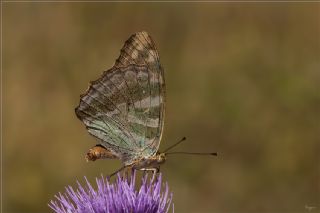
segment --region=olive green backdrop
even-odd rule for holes
[[[5,2],[2,9],[3,97],[3,196],[4,212],[49,212],[47,205],[50,199],[67,185],[75,185],[76,180],[83,182],[83,175],[93,182],[95,177],[109,174],[122,164],[116,160],[85,163],[84,153],[97,142],[87,132],[73,112],[79,101],[79,95],[85,91],[89,82],[99,77],[102,71],[112,66],[125,40],[134,32],[146,30],[156,42],[165,71],[167,99],[164,135],[161,145],[162,150],[186,135],[187,141],[175,150],[180,151],[219,151],[218,158],[194,156],[171,156],[162,168],[164,176],[174,194],[175,212],[309,212],[306,207],[313,206],[315,212],[320,210],[320,158],[320,4],[316,3],[11,3]]]

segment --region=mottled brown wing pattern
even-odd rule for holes
[[[154,155],[158,149],[163,128],[165,87],[163,70],[160,65],[158,53],[150,36],[145,32],[140,32],[131,36],[126,42],[114,66],[110,69],[104,72],[100,78],[95,81],[91,82],[90,86],[85,94],[81,96],[80,103],[76,109],[76,113],[79,119],[83,121],[90,134],[98,138],[101,144],[112,152],[121,159],[127,165],[142,157],[148,157]]]
[[[146,32],[140,32],[132,36],[126,41],[124,46],[121,50],[121,53],[115,64],[115,67],[125,67],[132,63],[146,68],[146,72],[139,72],[137,77],[143,81],[139,81],[140,85],[140,92],[137,92],[144,98],[140,98],[136,103],[136,108],[141,113],[135,117],[142,116],[142,120],[153,119],[153,124],[157,122],[157,125],[148,124],[144,126],[145,130],[145,136],[146,140],[144,144],[142,144],[146,152],[155,152],[158,150],[163,129],[165,106],[165,87],[164,74],[160,62],[159,55],[154,42]],[[142,106],[139,108],[139,103]],[[142,80],[146,79],[146,81]]]

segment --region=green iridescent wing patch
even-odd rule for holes
[[[122,49],[119,57],[112,68],[104,72],[100,78],[91,82],[89,87],[85,94],[81,95],[79,106],[75,109],[76,115],[85,125],[89,133],[99,139],[99,143],[109,150],[127,165],[143,157],[147,158],[155,155],[159,147],[163,128],[165,100],[165,89],[164,74],[160,64],[158,52],[152,39],[146,32],[138,32],[130,37],[125,43]]]

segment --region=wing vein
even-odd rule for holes
[[[120,114],[124,113],[117,107],[117,105],[112,102],[109,98],[96,88],[92,86],[92,88],[106,98],[119,112]],[[129,125],[128,124],[126,120],[120,119],[124,122],[120,123],[122,124],[126,127],[124,128],[129,128],[129,126],[132,130],[136,130],[134,129],[133,128],[133,127]],[[100,85],[101,85],[107,89],[110,89],[106,87],[102,82],[103,81],[98,81]],[[133,136],[130,132],[129,130],[128,132],[129,134],[134,141],[135,141],[135,140]],[[118,123],[115,119],[112,119],[111,115],[110,117],[111,119]],[[101,102],[97,100],[98,102],[102,104]]]
[[[109,78],[108,79],[118,91],[119,92],[126,102],[128,102],[126,101],[130,98],[127,98],[122,94],[120,90],[113,81]],[[132,135],[129,130],[128,132],[131,136],[133,140],[133,141],[137,147],[139,147],[136,140]],[[133,102],[132,106],[133,105],[135,112],[136,110]]]
[[[115,123],[119,130],[123,132],[125,136],[126,135],[128,138],[128,135],[124,133],[126,133],[125,129],[123,129],[123,126],[121,129],[121,123],[120,125],[117,121],[106,115],[106,117],[110,119],[111,121]],[[98,108],[98,109],[93,107],[88,103],[86,101],[82,100],[83,103],[88,104],[86,105],[93,109],[100,112],[101,113],[105,115],[105,113]],[[112,132],[110,127],[109,127],[108,123],[107,123],[102,119],[103,122],[108,126],[110,131]],[[123,142],[129,146],[130,146],[122,137],[118,137],[120,138],[124,141]],[[97,101],[97,100],[88,94],[87,94],[88,96]],[[98,118],[94,116],[95,115],[90,115],[93,116],[96,118]],[[101,103],[100,101],[97,102]]]

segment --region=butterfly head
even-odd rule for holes
[[[156,156],[157,165],[158,164],[163,164],[166,160],[166,154],[164,153],[158,153]]]

